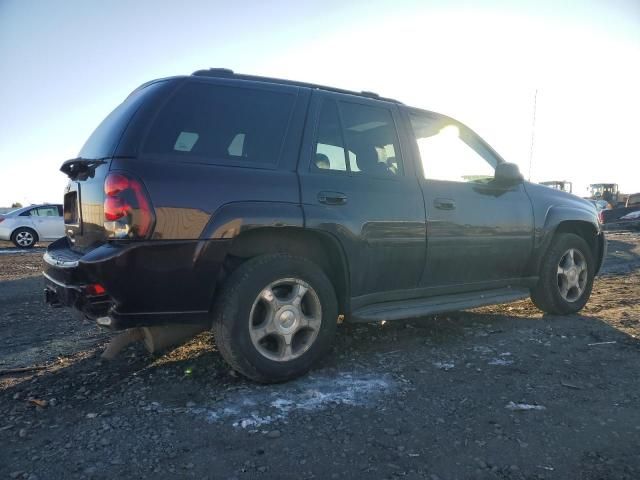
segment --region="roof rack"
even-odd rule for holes
[[[224,68],[210,68],[195,71],[192,75],[194,76],[224,78],[234,78],[242,80],[248,80],[297,86],[309,88],[325,90],[340,93],[355,95],[398,103],[402,103],[394,99],[383,97],[374,92],[366,91],[358,92],[310,83],[276,78],[242,74],[235,73],[233,70]]]

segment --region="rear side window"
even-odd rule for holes
[[[334,101],[324,101],[320,115],[318,129],[314,164],[317,169],[325,170],[342,171],[346,172],[348,163],[346,159],[343,139],[337,106]]]
[[[294,94],[252,88],[223,86],[192,82],[184,85],[162,109],[151,128],[143,149],[143,153],[157,155],[170,155],[172,159],[202,163],[216,163],[246,165],[275,165],[278,160],[295,99]]]
[[[60,216],[60,213],[58,207],[54,205],[55,206],[50,206],[33,208],[24,212],[19,215],[21,216],[28,216],[51,217],[56,217]]]
[[[94,131],[84,145],[79,153],[79,157],[89,159],[95,159],[106,158],[112,156],[124,131],[132,117],[141,105],[143,101],[156,91],[167,85],[167,81],[158,81],[138,89],[132,93],[114,110],[108,115]]]
[[[60,216],[59,214],[58,207],[56,206],[48,206],[46,207],[40,207],[36,209],[32,210],[32,215],[34,215],[33,211],[37,210],[37,215],[43,217],[56,217]]]

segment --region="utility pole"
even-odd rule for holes
[[[536,87],[533,102],[533,114],[531,134],[530,154],[529,163],[528,181],[531,181],[531,174],[533,154],[534,150],[535,130],[536,117],[537,101],[537,96],[538,90]]]

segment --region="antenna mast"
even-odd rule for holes
[[[535,130],[536,117],[537,103],[537,98],[538,90],[536,87],[533,102],[533,114],[531,134],[530,154],[529,163],[528,181],[531,181],[531,174],[533,154],[534,150]]]

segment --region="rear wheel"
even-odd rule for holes
[[[534,304],[544,312],[552,314],[569,314],[577,312],[582,309],[587,302],[591,293],[595,272],[594,260],[589,246],[583,238],[577,235],[569,233],[563,233],[555,237],[542,263],[537,284],[531,291],[531,297]]]
[[[16,247],[23,248],[32,248],[38,240],[37,234],[33,229],[22,227],[15,230],[11,236],[11,240]]]
[[[214,310],[214,332],[218,348],[224,358],[233,368],[249,378],[264,383],[282,382],[304,374],[314,362],[330,349],[336,328],[338,310],[335,292],[331,282],[319,267],[306,259],[283,254],[274,254],[256,257],[245,262],[233,272],[218,295],[218,300]]]

